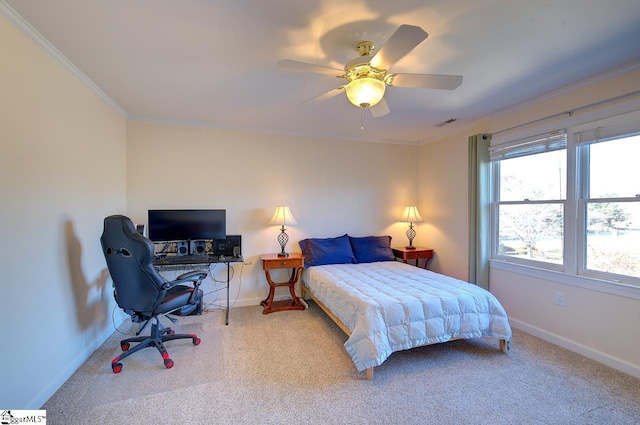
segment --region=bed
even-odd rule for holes
[[[491,293],[473,284],[397,261],[391,252],[389,236],[373,236],[358,238],[345,235],[337,238],[307,239],[299,242],[306,262],[302,276],[302,295],[311,297],[349,337],[344,345],[358,371],[366,371],[366,379],[373,379],[373,368],[380,365],[394,352],[420,346],[455,340],[491,336],[498,338],[501,352],[508,350],[512,333],[505,310]]]

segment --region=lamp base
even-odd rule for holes
[[[406,235],[409,241],[409,245],[405,247],[408,250],[413,250],[417,249],[413,246],[413,241],[416,235],[416,233],[414,229],[413,228],[413,223],[410,223],[410,226],[406,233]]]
[[[287,257],[290,255],[284,251],[289,238],[285,231],[285,229],[284,225],[282,225],[281,230],[281,232],[278,236],[278,241],[281,247],[281,251],[282,252],[278,253],[278,257],[283,257],[281,258]]]

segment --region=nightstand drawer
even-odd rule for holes
[[[429,250],[425,250],[425,251],[420,250],[415,252],[406,254],[408,255],[406,256],[411,259],[426,258],[431,258],[433,254],[433,251]]]
[[[281,259],[267,260],[263,261],[263,269],[268,269],[289,268],[294,268],[303,267],[303,260],[299,259],[288,259]]]
[[[277,269],[286,268],[300,268],[304,267],[304,256],[300,254],[295,253],[291,253],[288,257],[279,257],[275,254],[266,254],[260,256],[263,266],[263,270]]]

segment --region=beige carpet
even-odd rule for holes
[[[640,424],[640,380],[627,375],[516,330],[509,354],[498,351],[498,341],[492,338],[452,342],[395,353],[375,371],[374,381],[368,381],[354,367],[343,346],[346,337],[312,301],[308,310],[261,315],[261,307],[234,308],[230,312],[230,323],[225,327],[221,310],[184,319],[184,323],[201,325],[204,333],[216,329],[220,335],[215,347],[185,345],[184,358],[168,348],[177,365],[172,369],[165,369],[155,360],[138,380],[156,380],[161,388],[150,394],[140,394],[134,389],[125,393],[128,398],[107,402],[87,395],[93,391],[104,394],[114,391],[124,394],[113,378],[99,379],[121,336],[116,333],[83,365],[43,407],[51,424],[125,423],[130,424],[164,423],[233,424],[574,424]],[[210,368],[218,368],[211,378],[182,376],[184,363],[195,364],[202,375],[208,374]],[[125,360],[121,377],[137,368]],[[174,382],[192,381],[192,385],[176,387]]]

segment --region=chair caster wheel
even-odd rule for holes
[[[195,337],[192,339],[193,345],[199,345],[201,343],[201,339],[197,337]]]
[[[174,365],[174,361],[169,358],[170,359],[165,359],[164,362],[165,367],[168,369],[172,368]]]
[[[120,363],[116,363],[112,364],[112,369],[113,373],[120,373],[123,367],[124,366]]]
[[[127,342],[121,342],[121,347],[122,351],[126,351],[130,348],[130,344]]]

